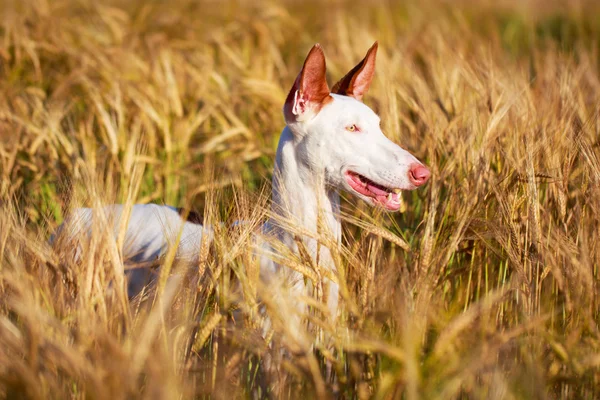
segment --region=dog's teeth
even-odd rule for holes
[[[393,189],[393,193],[398,194],[402,191],[398,188],[394,188],[396,189]]]
[[[392,193],[388,193],[387,200],[387,201],[391,202],[393,198]]]

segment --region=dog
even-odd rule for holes
[[[304,251],[323,269],[335,275],[335,264],[329,247],[320,244],[317,238],[322,224],[337,244],[341,243],[340,191],[345,191],[375,206],[394,212],[401,208],[401,191],[417,189],[428,181],[431,172],[418,159],[386,137],[381,129],[379,116],[361,101],[371,84],[374,75],[378,45],[376,41],[364,58],[330,89],[326,80],[326,62],[322,48],[318,43],[312,47],[284,103],[283,110],[286,125],[281,134],[277,150],[272,185],[272,218],[263,226],[263,233],[271,236],[294,252]],[[181,210],[172,207],[152,204],[136,204],[130,209],[122,253],[124,258],[139,263],[150,263],[157,259],[178,241],[176,257],[191,263],[197,263],[202,241],[210,240],[211,230],[198,222],[183,220]],[[117,235],[126,207],[116,204],[95,211],[89,208],[77,208],[58,230],[72,238],[84,237],[92,232],[95,220],[99,218],[109,222]],[[265,254],[261,256],[261,279],[268,283],[284,275],[292,294],[302,294],[306,290],[303,274],[280,265]],[[151,276],[142,268],[128,274],[128,295],[133,296],[147,284]],[[335,318],[338,311],[338,284],[331,280],[327,285],[326,299],[330,317]],[[298,235],[288,228],[293,225],[305,234]],[[269,253],[269,245],[265,244],[265,253]]]

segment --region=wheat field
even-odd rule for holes
[[[368,1],[172,1],[1,0],[0,11],[0,398],[42,399],[339,398],[356,399],[600,399],[600,247],[600,5],[591,1]],[[273,331],[264,336],[259,301],[268,302],[268,290],[258,278],[252,232],[268,216],[271,174],[277,141],[284,124],[281,106],[309,48],[318,41],[325,50],[330,85],[357,63],[375,40],[380,41],[376,77],[365,102],[381,116],[385,134],[428,165],[433,176],[422,189],[404,193],[406,209],[396,214],[383,213],[345,194],[343,202],[344,236],[337,257],[343,311],[334,325],[322,321],[318,299],[314,299],[304,345],[283,357],[277,392],[262,365],[285,331],[285,309],[272,311]],[[199,265],[178,266],[169,255],[163,259],[156,294],[145,301],[127,301],[119,239],[95,229],[89,248],[77,263],[69,255],[69,242],[50,246],[49,238],[74,206],[98,207],[115,202],[168,204],[204,213],[204,222],[215,226],[214,243],[203,251]],[[323,278],[308,261],[288,255],[290,265],[315,280]],[[177,268],[186,270],[187,279],[172,282],[166,277]],[[237,219],[250,223],[233,229],[222,228]]]

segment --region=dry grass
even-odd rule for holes
[[[0,396],[10,398],[190,398],[211,394],[218,399],[265,394],[267,380],[259,365],[268,347],[286,327],[273,312],[274,334],[263,338],[256,298],[263,292],[252,257],[252,226],[215,230],[215,242],[183,281],[162,279],[154,304],[129,304],[122,291],[122,263],[116,242],[98,229],[82,262],[76,265],[48,245],[48,238],[71,207],[116,202],[157,202],[204,210],[209,223],[241,218],[257,224],[263,219],[275,146],[283,121],[280,107],[309,47],[318,40],[325,48],[331,82],[352,67],[376,38],[380,43],[377,77],[366,101],[381,115],[386,134],[429,164],[434,174],[426,188],[405,194],[406,212],[387,216],[351,199],[345,203],[344,247],[337,257],[343,281],[344,313],[336,326],[319,326],[319,304],[313,306],[314,335],[299,338],[299,350],[283,362],[288,374],[282,397],[336,394],[348,398],[600,398],[599,264],[600,222],[600,9],[592,1],[488,3],[415,1],[397,5],[378,0],[363,5],[340,2],[279,3],[166,1],[4,0],[0,14],[0,196]],[[319,271],[304,260],[289,254],[287,263],[319,282]],[[319,371],[330,358],[339,380],[333,385]],[[230,322],[235,307],[244,315],[245,324]],[[244,301],[234,280],[241,281]]]

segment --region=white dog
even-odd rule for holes
[[[391,211],[397,211],[401,206],[400,191],[416,189],[428,180],[430,172],[419,160],[386,137],[381,130],[379,116],[361,101],[371,83],[374,74],[377,48],[376,42],[369,50],[364,59],[330,90],[326,81],[326,64],[322,48],[317,44],[310,51],[288,95],[283,108],[286,124],[278,145],[272,189],[272,209],[274,214],[298,226],[302,232],[315,233],[298,237],[279,223],[279,218],[273,219],[265,224],[265,232],[276,237],[293,251],[297,251],[299,239],[312,257],[323,268],[334,272],[335,267],[329,248],[317,244],[318,218],[322,219],[337,242],[341,242],[340,205],[339,190],[345,190],[375,206],[379,206]],[[172,207],[149,204],[132,206],[124,242],[123,257],[138,262],[151,262],[165,252],[181,233],[176,256],[197,263],[201,242],[207,231],[199,223],[182,220],[179,210]],[[97,211],[87,208],[77,209],[65,224],[70,237],[91,232],[93,219],[101,212],[108,214],[115,225],[115,233],[124,209],[123,205],[113,205]],[[303,276],[286,268],[281,268],[264,255],[261,264],[261,278],[268,279],[279,276],[284,269],[287,277],[294,280],[292,286],[299,290],[304,290]],[[137,270],[129,279],[129,295],[136,294],[147,282],[148,274]],[[334,318],[337,312],[338,285],[329,281],[327,297],[329,310]]]

